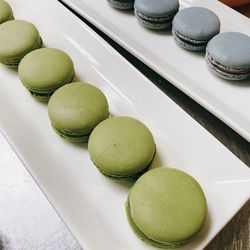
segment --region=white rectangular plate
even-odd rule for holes
[[[125,48],[146,64],[168,80],[223,121],[230,126],[242,136],[250,142],[250,117],[249,113],[250,107],[250,80],[242,82],[231,82],[220,79],[209,72],[203,55],[199,53],[190,52],[180,48],[175,43],[170,31],[168,32],[161,32],[151,31],[142,27],[137,21],[132,12],[125,12],[119,11],[111,7],[106,0],[62,0],[66,3]],[[180,0],[181,8],[193,6],[200,6],[208,8],[215,12],[219,17],[221,21],[221,32],[230,31],[238,31],[250,35],[250,20],[237,12],[226,6],[216,0]]]
[[[127,115],[139,118],[149,127],[154,135],[157,147],[157,152],[154,163],[155,166],[172,166],[183,170],[194,176],[201,184],[207,197],[209,214],[206,225],[200,234],[182,249],[202,249],[221,229],[249,198],[250,194],[250,172],[248,168],[203,128],[125,60],[109,45],[97,35],[81,21],[55,0],[9,0],[17,19],[25,19],[35,24],[39,30],[46,46],[59,48],[67,52],[73,59],[77,75],[79,79],[93,83],[104,91],[109,101],[111,113],[115,115]],[[153,249],[139,240],[130,229],[125,216],[124,205],[129,188],[128,184],[114,182],[100,174],[90,161],[86,145],[78,145],[67,142],[60,138],[51,128],[47,113],[47,105],[36,101],[22,85],[18,78],[17,72],[0,65],[0,90],[1,94],[0,103],[0,127],[17,154],[49,200],[68,226],[85,250],[140,250]]]

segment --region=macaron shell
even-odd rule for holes
[[[250,77],[250,71],[247,73],[236,74],[234,73],[229,73],[229,70],[228,73],[225,72],[226,69],[222,70],[222,69],[217,66],[215,62],[214,61],[212,65],[211,59],[207,53],[206,56],[206,62],[208,66],[210,71],[216,75],[222,78],[223,79],[228,80],[232,80],[237,81],[244,80]],[[234,72],[233,70],[232,72]],[[220,66],[221,68],[221,65]],[[230,69],[227,69],[228,70]]]
[[[129,200],[130,198],[129,195],[125,205],[127,219],[131,228],[138,238],[145,242],[145,243],[154,247],[165,249],[168,248],[174,248],[179,247],[185,244],[186,242],[187,241],[180,242],[170,243],[172,242],[165,243],[161,243],[153,240],[148,237],[139,229],[133,220],[131,213],[130,201]]]
[[[212,59],[216,62],[226,67],[233,69],[239,69],[246,68],[246,69],[250,68],[250,37],[244,34],[236,32],[226,32],[217,35],[209,41],[207,48],[207,52]]]
[[[135,0],[135,9],[136,9],[145,15],[146,15],[150,17],[165,17],[169,15],[178,11],[179,7],[179,1],[177,0],[156,0],[158,1],[152,0]]]
[[[102,169],[97,166],[96,166],[99,171],[104,175],[107,177],[111,178],[112,179],[124,179],[128,181],[130,180],[134,180],[137,179],[147,171],[150,166],[150,164],[144,168],[139,172],[129,174],[125,175],[118,174],[114,174],[110,172],[106,172]]]
[[[98,168],[108,175],[116,177],[130,177],[142,171],[148,167],[154,157],[155,149],[155,145],[153,137],[148,128],[142,122],[130,117],[112,117],[99,124],[93,131],[90,136],[88,147],[91,159]]]
[[[131,216],[134,222],[140,230],[149,238],[157,242],[174,244],[183,243],[191,238],[200,231],[205,221],[207,210],[206,200],[203,192],[200,186],[195,179],[183,172],[176,169],[168,168],[157,168],[149,171],[139,178],[130,191],[129,200],[131,211]]]
[[[107,118],[109,114],[108,107],[108,103],[106,98],[102,91],[96,87],[92,85],[87,83],[78,82],[65,85],[57,90],[52,96],[49,101],[48,106],[48,110],[50,119],[54,127],[64,130],[70,133],[81,133],[85,134],[90,133],[95,126],[102,121]]]
[[[136,9],[135,9],[134,13],[140,23],[145,27],[151,29],[158,30],[165,29],[171,26],[172,24],[172,19],[174,15],[170,15],[169,17],[150,17],[146,16],[140,12]]]
[[[37,92],[46,93],[46,92],[50,93],[66,83],[70,83],[73,78],[74,74],[74,66],[72,61],[70,57],[64,52],[60,50],[51,48],[44,48],[33,51],[25,56],[21,61],[19,65],[18,71],[20,79],[24,85],[26,87],[32,91]]]
[[[204,51],[207,45],[208,44],[204,42],[202,43],[198,43],[198,41],[193,41],[191,42],[187,41],[191,39],[187,38],[183,39],[174,27],[173,26],[172,33],[172,34],[177,44],[181,47],[188,50],[193,51]]]
[[[6,1],[0,0],[0,24],[1,24],[5,22],[13,19],[13,14],[12,10],[10,6]]]
[[[193,39],[200,41],[207,41],[220,32],[220,21],[216,14],[209,10],[205,8],[199,7],[189,7],[178,12],[175,16],[173,21],[173,25],[174,29],[178,31],[182,36],[188,40],[188,38]]]
[[[38,31],[34,25],[28,22],[20,20],[13,20],[4,23],[0,25],[0,60],[21,59],[28,53],[33,50],[38,48],[41,44],[41,39]]]
[[[134,0],[107,0],[111,6],[118,9],[125,10],[133,9],[134,5]]]
[[[62,129],[58,127],[54,126],[54,124],[52,124],[52,126],[54,130],[57,134],[63,138],[68,141],[77,143],[82,142],[87,142],[89,138],[89,135],[90,131],[85,132],[69,131]]]

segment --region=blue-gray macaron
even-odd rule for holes
[[[133,9],[134,5],[134,0],[107,0],[111,6],[117,9],[124,10],[126,10]]]
[[[134,11],[135,11],[135,15],[140,23],[147,28],[152,29],[157,29],[155,30],[164,29],[169,27],[172,25],[172,21],[179,8],[179,1],[177,0],[156,0],[158,1],[152,0],[135,0]]]
[[[188,50],[195,51],[201,51],[205,50],[208,41],[220,32],[220,21],[215,13],[205,8],[199,7],[191,7],[182,10],[174,16],[173,24],[172,33],[174,37],[177,44],[183,48]]]
[[[206,61],[208,66],[210,70],[218,76],[224,79],[229,80],[242,80],[250,77],[250,37],[244,34],[237,32],[226,32],[218,35],[213,38],[208,44],[206,51]]]

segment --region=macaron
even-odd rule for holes
[[[172,29],[172,33],[174,37],[177,44],[181,47],[188,50],[195,51],[204,51],[207,45],[208,41],[220,32],[220,21],[217,15],[213,12],[208,9],[201,7],[189,7],[178,12],[174,18],[173,23]]]
[[[113,7],[117,9],[124,10],[126,10],[133,9],[134,5],[134,0],[107,0],[109,4]]]
[[[147,28],[152,29],[160,30],[161,29],[165,29],[171,26],[172,25],[172,21],[179,8],[179,1],[177,0],[156,0],[158,1],[152,0],[135,0],[134,11],[138,21],[141,24]]]
[[[42,45],[42,40],[40,36],[38,31],[34,25],[26,21],[20,20],[11,20],[13,21],[8,21],[0,25],[0,62],[10,67],[17,67],[22,58],[27,54],[32,51],[41,47]]]
[[[0,0],[0,24],[5,23],[3,22],[9,21],[13,19],[14,19],[12,10],[10,6],[6,1],[2,0]]]
[[[209,68],[214,74],[224,79],[229,80],[241,80],[246,79],[250,77],[250,37],[244,34],[237,32],[226,32],[218,35],[213,38],[208,44],[206,51],[206,61]]]
[[[107,99],[100,89],[91,84],[80,82],[76,82],[64,86],[58,89],[52,96],[49,101],[48,106],[48,112],[49,116],[52,126],[57,133],[63,138],[72,142],[84,142],[88,141],[89,136],[91,132],[97,124],[109,117],[109,112]]]
[[[129,223],[135,234],[145,243],[158,248],[174,248],[182,246],[197,234],[202,228],[206,220],[207,208],[206,198],[201,187],[195,179],[186,173],[177,169],[161,167],[150,170],[139,178],[129,192],[126,204],[126,212]]]
[[[106,120],[99,124],[93,131],[90,136],[88,146],[90,157],[95,166],[99,169],[100,172],[108,177],[116,179],[131,179],[136,178],[147,170],[154,157],[155,151],[155,146],[154,139],[150,131],[143,123],[136,119],[129,117],[113,117]]]
[[[34,97],[41,101],[47,101],[50,97],[57,89],[66,84],[72,82],[74,75],[74,66],[72,61],[70,57],[64,52],[60,50],[52,48],[42,48],[33,51],[26,55],[21,61],[19,65],[18,70],[19,77],[24,86],[27,88]]]

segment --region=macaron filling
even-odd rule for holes
[[[170,26],[171,26],[173,19],[176,13],[177,12],[174,12],[165,17],[152,17],[145,15],[137,9],[135,7],[135,14],[139,21],[146,26],[150,28],[153,28],[153,26],[150,26],[153,24],[155,28],[166,28]]]
[[[129,194],[125,205],[126,209],[126,213],[129,224],[133,231],[137,236],[140,239],[145,242],[145,243],[158,248],[164,248],[162,249],[169,248],[176,248],[180,247],[189,241],[185,240],[187,241],[173,242],[164,242],[158,241],[149,237],[142,232],[133,219],[131,211],[130,202],[130,194]]]
[[[51,124],[53,128],[56,132],[59,135],[63,138],[73,142],[87,142],[89,138],[89,136],[92,130],[82,132],[78,131],[71,131],[64,129],[58,127],[52,123]]]
[[[209,65],[218,71],[220,71],[223,75],[223,73],[235,75],[249,75],[250,73],[250,68],[234,69],[230,68],[218,63],[219,62],[214,61],[212,57],[211,57],[208,52],[207,57],[207,61]]]
[[[169,25],[171,24],[176,12],[173,13],[168,15],[169,16],[163,17],[152,17],[145,15],[137,9],[135,9],[135,13],[138,18],[143,21],[146,22],[157,24],[165,24]]]
[[[196,47],[196,46],[199,47],[206,47],[206,46],[208,42],[208,41],[192,39],[192,38],[185,36],[184,35],[179,33],[176,29],[172,29],[174,30],[172,32],[175,38],[176,39],[177,39],[186,44]]]

